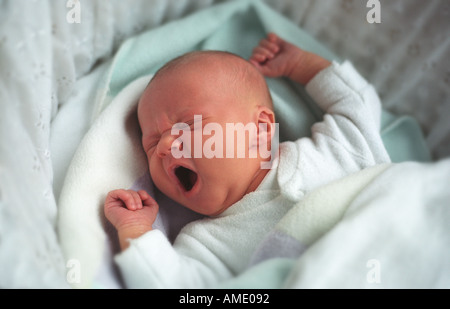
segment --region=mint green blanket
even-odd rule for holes
[[[188,51],[209,49],[230,51],[248,59],[254,46],[269,32],[274,32],[302,48],[316,53],[330,60],[339,60],[335,54],[286,18],[268,7],[262,1],[240,0],[210,7],[182,19],[171,22],[163,26],[132,38],[125,42],[117,53],[108,76],[105,81],[108,89],[101,109],[127,85],[141,76],[152,74],[167,61]],[[302,88],[283,79],[267,79],[268,83],[273,95],[277,116],[277,120],[280,124],[280,140],[292,140],[309,135],[311,125],[320,119],[321,113]],[[412,160],[417,161],[430,161],[430,155],[417,122],[409,116],[395,116],[384,110],[382,118],[382,137],[393,162]]]

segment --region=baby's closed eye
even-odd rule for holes
[[[158,139],[153,141],[150,143],[148,150],[149,148],[149,150],[155,148],[158,144],[160,140],[161,139]]]
[[[153,137],[153,138],[145,140],[145,142],[143,139],[142,144],[144,149],[147,154],[153,152],[155,148],[158,144],[160,139],[160,137]]]

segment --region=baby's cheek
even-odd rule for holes
[[[173,189],[174,185],[170,180],[163,168],[162,162],[156,158],[154,157],[150,160],[149,167],[150,176],[154,185],[163,193],[168,196],[172,198],[171,193],[171,189]]]
[[[161,175],[162,169],[160,162],[159,162],[152,157],[149,160],[148,167],[150,174],[150,176],[153,182],[156,185],[159,179],[161,179]]]

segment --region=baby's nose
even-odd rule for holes
[[[159,141],[157,146],[157,150],[156,150],[159,157],[164,157],[168,155],[174,155],[171,153],[175,150],[182,150],[182,145],[181,141],[177,138],[177,136],[172,135],[168,132],[162,136]]]

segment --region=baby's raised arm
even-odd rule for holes
[[[128,240],[136,238],[151,230],[158,211],[158,205],[154,199],[144,190],[137,191],[129,190],[119,189],[109,192],[105,200],[104,209],[105,216],[116,229],[118,233],[119,242],[122,250],[126,249],[128,246]]]
[[[298,83],[305,85],[319,72],[332,64],[327,60],[318,55],[304,50],[282,39],[272,32],[253,49],[252,55],[249,60],[263,75],[270,77],[278,77],[285,76]]]
[[[356,171],[377,164],[390,162],[389,156],[385,148],[380,134],[381,112],[381,102],[374,87],[369,83],[358,73],[350,62],[346,61],[341,64],[329,61],[317,55],[303,50],[271,33],[254,48],[253,53],[249,60],[262,74],[268,77],[274,77],[285,76],[298,83],[304,85],[307,92],[315,102],[324,112],[322,121],[315,123],[311,129],[311,138],[300,139],[295,142],[299,155],[297,168],[303,172],[314,166],[314,173],[308,176],[308,181],[303,183],[298,190],[308,190]]]

